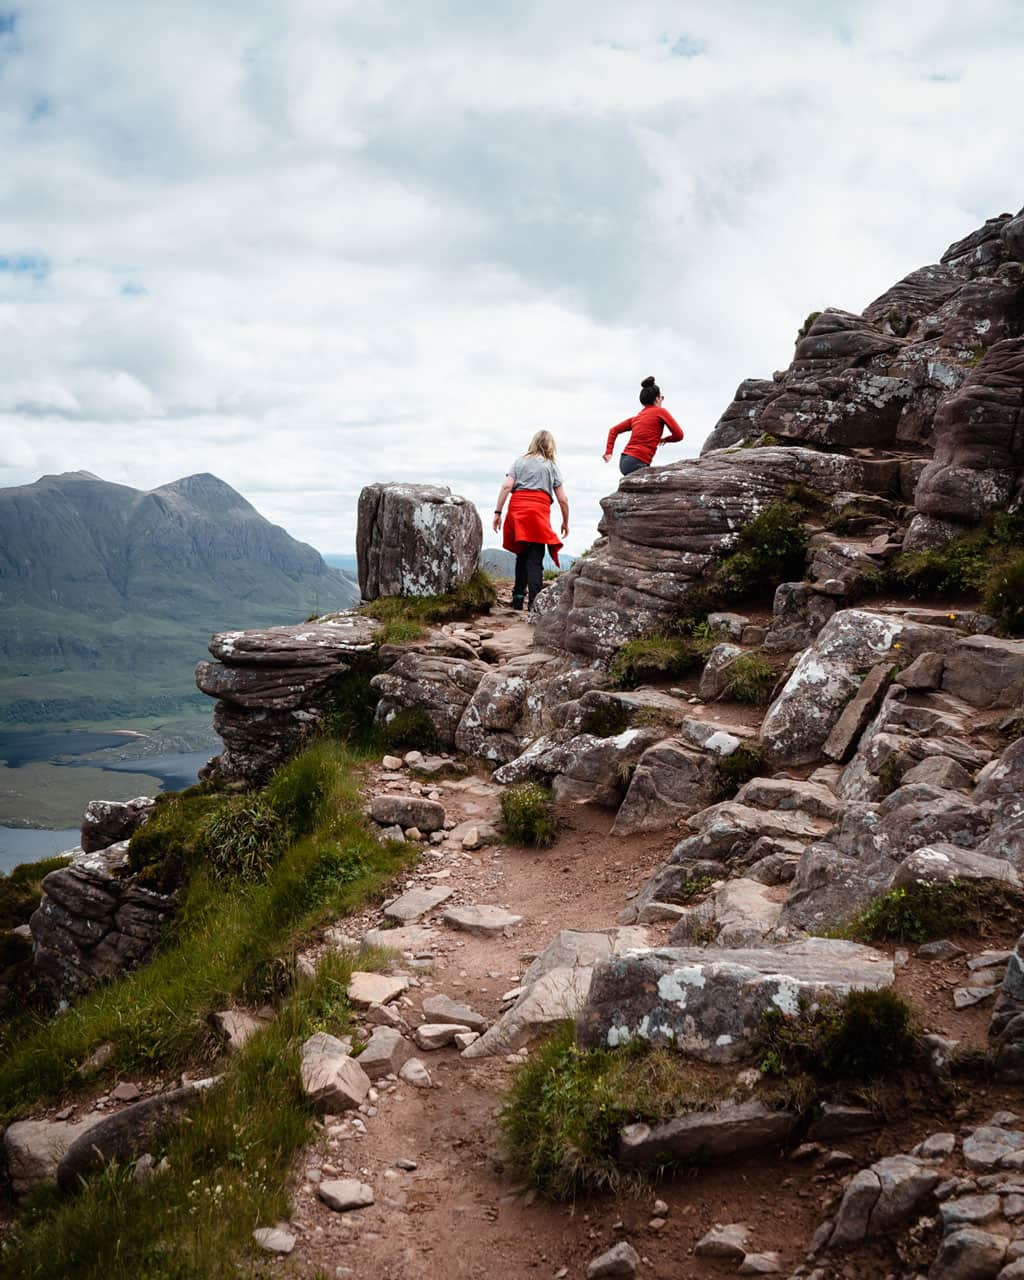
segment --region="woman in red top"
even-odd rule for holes
[[[640,402],[644,407],[639,414],[616,425],[609,431],[604,458],[605,463],[611,460],[616,436],[630,430],[630,438],[620,458],[620,471],[623,476],[651,465],[656,448],[669,441],[682,441],[683,431],[669,412],[663,408],[664,398],[652,375],[641,382]],[[669,431],[667,436],[662,435],[663,425]]]

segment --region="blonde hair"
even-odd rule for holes
[[[531,440],[525,456],[540,456],[553,463],[556,458],[556,443],[552,434],[546,430],[542,430],[535,433]]]

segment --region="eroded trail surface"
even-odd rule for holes
[[[539,1201],[504,1164],[497,1117],[512,1077],[526,1054],[467,1060],[451,1047],[415,1051],[431,1076],[429,1089],[383,1075],[360,1113],[327,1118],[320,1141],[299,1169],[291,1228],[298,1240],[290,1259],[274,1266],[302,1276],[354,1276],[364,1280],[425,1280],[437,1277],[583,1277],[589,1260],[627,1239],[641,1256],[640,1276],[673,1278],[736,1275],[736,1262],[693,1256],[694,1244],[717,1223],[743,1222],[749,1229],[749,1250],[777,1252],[783,1276],[804,1262],[808,1241],[850,1173],[876,1158],[904,1150],[934,1131],[983,1121],[995,1104],[984,1087],[976,1087],[944,1117],[927,1097],[879,1133],[842,1139],[842,1158],[828,1145],[808,1159],[755,1157],[685,1172],[640,1191],[556,1206]],[[500,790],[482,774],[453,779],[413,781],[408,771],[377,766],[367,772],[366,795],[437,795],[455,831],[424,846],[421,863],[398,890],[446,887],[452,896],[409,924],[421,931],[394,970],[408,977],[409,987],[392,1006],[410,1029],[439,1020],[423,1012],[423,1000],[443,994],[494,1021],[531,961],[561,929],[610,929],[628,900],[665,858],[679,834],[611,837],[612,812],[586,806],[563,808],[563,834],[551,850],[540,852],[500,844],[490,830],[496,824]],[[962,960],[928,964],[911,955],[899,969],[898,986],[922,1011],[928,1026],[967,1043],[983,1044],[989,1015],[975,1007],[953,1012],[951,991],[963,982]],[[522,920],[488,937],[452,929],[442,918],[451,906],[498,905]],[[374,1204],[354,1212],[333,1211],[318,1198],[319,1181],[352,1177],[372,1187]],[[389,925],[382,908],[347,920],[328,934],[327,945],[357,945],[368,931]],[[862,1255],[820,1275],[887,1275],[888,1267]],[[651,944],[666,940],[670,924],[645,925]]]

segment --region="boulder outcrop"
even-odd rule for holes
[[[38,977],[54,994],[62,998],[78,995],[140,963],[156,945],[174,908],[174,898],[143,887],[126,875],[128,842],[121,842],[98,852],[75,851],[71,864],[51,872],[42,880],[43,899],[29,921],[34,947],[34,965]]]
[[[439,485],[373,484],[362,489],[358,504],[356,545],[359,585],[364,599],[372,600],[382,596],[431,596],[447,593],[468,580],[477,569],[482,542],[482,525],[474,504]]]
[[[332,682],[373,651],[381,626],[372,619],[356,613],[341,613],[298,626],[218,633],[210,641],[209,650],[215,662],[201,661],[194,673],[199,690],[218,700],[214,712],[214,728],[225,743],[211,770],[223,781],[242,781],[257,785],[301,747],[329,707]]]

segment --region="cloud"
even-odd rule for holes
[[[24,483],[45,472],[84,468],[147,489],[189,472],[215,471],[291,532],[328,551],[352,546],[358,488],[373,479],[447,482],[489,512],[506,467],[540,425],[558,437],[573,509],[570,549],[579,551],[595,537],[599,500],[618,476],[600,461],[607,428],[633,410],[640,378],[655,372],[688,436],[672,457],[694,455],[740,380],[785,365],[806,312],[831,304],[856,309],[990,215],[1020,205],[1021,147],[1014,88],[1024,11],[1005,0],[818,3],[592,3],[481,5],[465,0],[398,0],[385,6],[305,0],[276,5],[106,0],[43,0],[0,12],[0,141],[5,159],[5,199],[0,207],[0,484]]]

